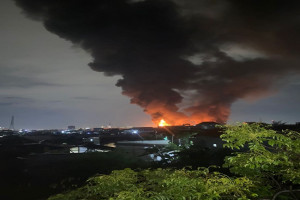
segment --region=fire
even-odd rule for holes
[[[165,126],[169,126],[169,123],[168,125],[164,119],[161,119],[158,126],[162,126],[161,127]]]

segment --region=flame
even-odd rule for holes
[[[165,126],[169,126],[169,123],[168,125],[164,119],[161,119],[158,126],[162,126],[161,127]]]

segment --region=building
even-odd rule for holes
[[[68,130],[75,130],[75,126],[73,125],[69,125],[68,128]]]
[[[147,161],[160,161],[161,158],[160,158],[153,153],[150,153],[146,151],[154,147],[159,147],[157,148],[163,147],[169,144],[171,142],[168,140],[139,140],[137,141],[118,141],[116,144],[116,148],[117,150],[130,155],[133,156],[139,157]]]
[[[207,130],[219,128],[216,126],[220,125],[221,125],[221,124],[214,122],[204,122],[197,124],[196,127],[202,129]]]

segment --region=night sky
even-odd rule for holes
[[[77,5],[71,1],[43,0],[1,0],[0,5],[0,126],[8,127],[11,116],[15,115],[15,128],[39,129],[44,128],[65,128],[69,125],[80,127],[99,127],[103,125],[122,126],[153,126],[153,122],[165,117],[168,121],[200,122],[194,119],[213,119],[217,121],[264,121],[269,123],[273,120],[292,123],[300,121],[300,72],[300,32],[299,3],[295,1],[286,2],[277,0],[273,1],[264,0],[257,6],[250,0],[196,1],[161,1],[157,0],[135,1],[83,1]]]

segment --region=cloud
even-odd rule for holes
[[[18,105],[22,105],[30,103],[33,103],[34,101],[33,99],[24,97],[12,96],[0,96],[0,106],[9,106]]]
[[[39,80],[39,79],[35,77],[35,73],[30,71],[28,72],[32,74],[24,74],[18,73],[20,69],[16,68],[17,67],[12,68],[0,66],[0,88],[8,88],[12,87],[23,88],[28,88],[40,86],[60,86],[60,84],[47,82],[48,81]]]
[[[12,87],[23,88],[28,88],[40,86],[59,86],[59,84],[49,83],[32,79],[33,78],[24,77],[20,77],[5,75],[7,76],[1,76],[0,79],[0,88],[8,88]]]
[[[97,101],[104,99],[102,98],[91,97],[89,96],[90,97],[85,96],[76,96],[78,97],[73,97],[73,99],[78,100],[82,100]]]

